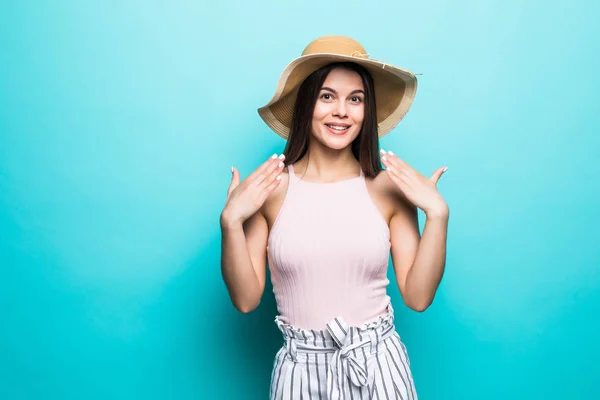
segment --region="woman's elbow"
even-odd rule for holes
[[[233,302],[233,304],[237,311],[238,311],[243,314],[248,314],[255,310],[259,305],[260,304],[260,300],[256,302]]]
[[[407,301],[405,302],[408,308],[414,311],[422,313],[423,312],[427,310],[431,305],[433,301],[433,299],[423,298],[425,299],[415,299],[411,301]]]

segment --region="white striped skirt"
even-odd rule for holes
[[[410,367],[410,362],[406,348],[395,329],[393,322],[393,311],[390,304],[389,314],[361,327],[349,327],[340,316],[327,324],[325,330],[308,330],[296,328],[283,322],[278,316],[275,321],[283,334],[285,345],[276,353],[270,386],[270,400],[309,399],[327,400],[350,399],[350,400],[385,399],[418,400]]]

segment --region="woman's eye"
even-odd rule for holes
[[[331,95],[326,93],[322,95],[321,98],[326,99],[324,100],[329,100],[331,96],[329,96]]]
[[[352,97],[352,101],[355,102],[359,102],[363,100],[359,97],[355,96],[356,97]]]

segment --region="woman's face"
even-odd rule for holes
[[[359,73],[340,68],[336,68],[329,73],[320,91],[316,102],[312,120],[312,129],[313,137],[329,148],[340,150],[350,145],[360,132],[364,118],[364,102],[365,96],[363,83]]]

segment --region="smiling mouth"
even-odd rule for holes
[[[349,129],[351,125],[343,124],[325,124],[325,125],[332,134],[337,135],[342,135],[348,132]]]

